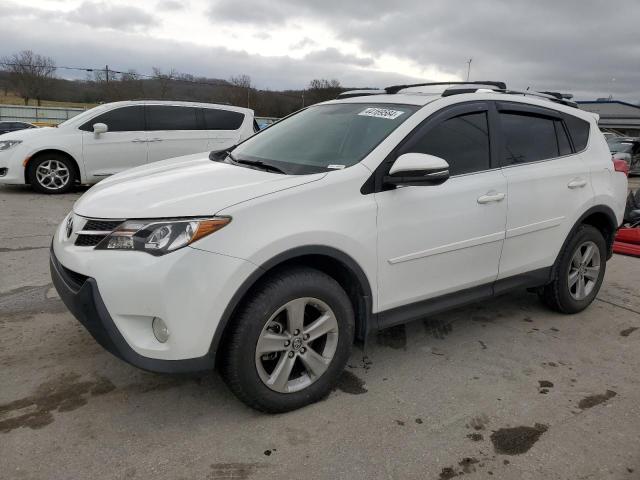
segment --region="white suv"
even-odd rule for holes
[[[576,313],[590,305],[601,286],[615,231],[623,219],[627,178],[616,170],[595,116],[550,98],[468,85],[421,95],[413,89],[389,88],[390,93],[336,100],[309,107],[277,123],[229,151],[159,162],[111,177],[88,191],[61,223],[52,242],[51,267],[53,281],[64,303],[104,348],[133,365],[157,372],[205,370],[218,365],[233,392],[251,407],[268,412],[288,411],[318,400],[331,390],[349,357],[354,341],[366,339],[367,333],[517,288],[536,288],[545,303],[559,312]]]
[[[247,108],[201,103],[158,101],[128,101],[105,104],[86,111],[53,128],[30,129],[13,132],[0,136],[0,184],[30,184],[37,191],[44,193],[66,193],[77,183],[92,184],[126,169],[177,156],[231,147],[252,135],[256,131],[253,111]]]

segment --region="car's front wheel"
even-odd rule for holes
[[[57,153],[52,153],[48,154],[42,154],[33,159],[29,162],[27,175],[30,183],[33,189],[41,193],[54,194],[66,193],[72,189],[76,180],[76,173],[71,160],[65,156]]]
[[[242,306],[225,340],[222,370],[225,379],[231,389],[244,403],[258,410],[273,413],[290,411],[314,402],[326,396],[334,386],[348,359],[352,348],[354,332],[354,315],[351,303],[346,293],[333,278],[318,270],[307,268],[292,268],[271,276],[261,283]]]

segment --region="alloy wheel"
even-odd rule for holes
[[[36,169],[36,178],[39,184],[44,188],[48,190],[58,190],[64,188],[68,183],[70,179],[70,172],[68,167],[61,160],[49,159],[39,164]]]
[[[593,290],[598,280],[600,272],[601,264],[600,252],[596,244],[592,241],[587,241],[578,246],[573,255],[569,269],[568,276],[568,286],[570,294],[574,299],[579,301],[583,300],[589,296]]]
[[[335,354],[338,343],[338,324],[333,310],[324,302],[314,298],[306,297],[293,300],[280,307],[269,319],[263,328],[256,345],[255,354],[255,364],[261,380],[270,389],[280,393],[289,393],[303,390],[320,378],[328,368]]]

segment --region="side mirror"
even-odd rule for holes
[[[94,134],[99,135],[107,132],[108,131],[108,127],[106,124],[102,123],[97,123],[93,124],[93,130]]]
[[[449,165],[444,159],[432,155],[417,153],[407,153],[398,157],[392,166],[388,175],[384,177],[383,181],[385,184],[398,186],[399,185],[439,185],[446,181],[449,177]]]

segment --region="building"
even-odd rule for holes
[[[635,105],[626,102],[614,100],[598,100],[594,101],[578,101],[579,107],[583,110],[599,114],[600,115],[599,124],[600,128],[605,131],[611,131],[625,136],[640,137],[640,105]]]

